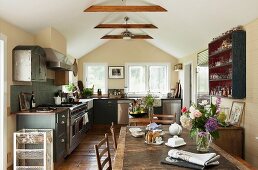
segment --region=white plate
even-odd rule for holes
[[[153,145],[160,145],[164,143],[164,141],[160,141],[159,143],[148,143],[145,141],[146,144]]]
[[[184,142],[178,145],[171,145],[167,143],[165,143],[165,145],[170,147],[174,148],[185,145],[187,144]]]
[[[131,136],[138,138],[136,137],[140,137],[144,136],[144,134],[146,133],[137,131],[135,132],[130,133],[133,135]]]
[[[133,132],[138,132],[143,131],[139,128],[131,128],[128,130],[132,133]]]

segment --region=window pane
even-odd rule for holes
[[[129,66],[129,74],[128,78],[129,86],[129,92],[142,93],[144,93],[146,91],[145,84],[146,80],[145,79],[145,67],[143,66]]]
[[[107,91],[106,86],[106,72],[105,65],[89,65],[87,66],[86,67],[86,75],[87,73],[86,80],[86,87],[92,88],[94,84],[94,93],[98,92],[97,91],[97,89],[101,89],[103,93]]]
[[[209,75],[208,77],[209,73],[208,66],[206,68],[205,66],[203,67],[198,66],[197,82],[198,84],[197,88],[198,94],[207,94],[205,95],[209,94],[209,81],[208,79]]]
[[[150,92],[167,92],[168,79],[167,76],[167,67],[165,66],[149,66],[149,88]]]

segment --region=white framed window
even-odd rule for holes
[[[84,63],[84,81],[85,87],[86,87],[90,88],[94,86],[94,93],[97,93],[97,90],[100,88],[103,94],[107,94],[108,88],[108,64],[106,63]]]
[[[125,85],[127,88],[129,96],[130,95],[144,95],[148,93],[149,92],[155,94],[167,94],[169,90],[170,84],[170,72],[171,68],[169,63],[127,63],[126,66],[126,81]]]
[[[7,48],[6,43],[7,45],[7,37],[0,33],[0,159],[0,169],[7,169],[7,139],[7,115],[6,111],[7,103],[6,104],[7,98],[6,100],[7,92],[7,75],[6,77],[7,71],[7,58],[6,60],[7,54]]]

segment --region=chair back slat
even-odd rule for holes
[[[108,162],[109,165],[108,165],[107,169],[112,169],[111,159],[109,147],[108,136],[108,134],[105,134],[105,138],[101,140],[98,144],[94,145],[97,161],[98,167],[99,170],[102,170],[107,162]],[[108,155],[107,156],[101,164],[102,157],[104,156],[104,155]],[[100,147],[102,150],[102,146],[105,144],[106,144],[103,150],[100,153]],[[105,154],[106,153],[108,154]]]
[[[176,114],[153,114],[152,117],[151,122],[153,122],[163,124],[171,124],[175,122],[176,119],[176,115],[175,117]]]

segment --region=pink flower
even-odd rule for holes
[[[195,110],[194,115],[196,117],[201,117],[202,115],[202,114],[199,110]]]
[[[187,112],[187,108],[184,106],[181,110],[182,114],[183,113]]]

